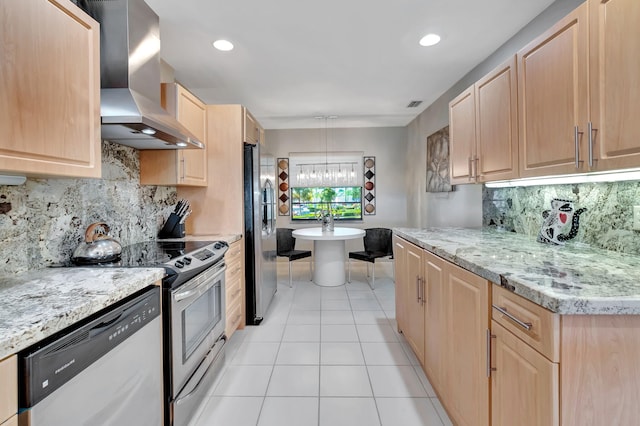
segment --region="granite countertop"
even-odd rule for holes
[[[116,302],[162,279],[165,273],[163,268],[73,268],[54,268],[35,270],[24,274],[0,276],[0,299],[2,306],[0,310],[0,359],[15,353]]]
[[[529,300],[559,314],[640,314],[640,256],[608,251],[570,242],[563,246],[555,246],[539,243],[533,238],[517,234],[490,229],[442,228],[419,229],[393,228],[395,234],[443,258],[492,282],[510,289]]]

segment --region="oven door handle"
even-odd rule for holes
[[[173,295],[174,300],[177,302],[196,296],[199,296],[207,291],[215,285],[216,278],[225,272],[227,266],[223,264],[218,269],[211,272],[215,272],[209,277],[203,276],[203,280],[194,287],[191,287],[185,290],[177,292]]]
[[[188,399],[198,391],[207,374],[217,360],[219,356],[224,356],[224,352],[220,349],[215,348],[220,344],[224,345],[226,341],[226,337],[224,337],[217,342],[216,342],[194,373],[188,383],[175,400],[174,404],[179,405]],[[181,393],[187,393],[184,395]]]

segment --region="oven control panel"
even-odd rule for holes
[[[228,249],[228,243],[219,241],[199,250],[184,255],[171,260],[169,263],[180,270],[186,270],[207,267],[221,260]]]

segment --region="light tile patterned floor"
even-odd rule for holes
[[[319,287],[308,281],[308,263],[296,262],[294,266],[294,288],[288,288],[287,264],[280,264],[278,291],[262,325],[236,332],[227,345],[225,366],[213,387],[208,398],[195,415],[191,426],[437,426],[451,424],[426,377],[402,335],[396,331],[393,281],[383,273],[384,265],[378,266],[375,292],[365,283],[365,267],[355,266],[352,272],[352,283],[338,287]]]

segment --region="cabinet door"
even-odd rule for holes
[[[406,241],[394,235],[393,238],[394,265],[395,277],[395,293],[396,315],[396,320],[399,333],[400,332],[404,332],[406,325],[406,313],[408,300],[406,295],[408,283],[407,284],[406,255]]]
[[[595,160],[592,170],[607,170],[640,166],[640,126],[637,121],[640,114],[640,55],[640,3],[636,0],[601,0],[590,2],[590,80],[591,118],[594,128],[593,135]]]
[[[406,322],[404,332],[405,337],[422,365],[424,362],[424,336],[425,312],[423,298],[424,289],[422,280],[423,276],[422,249],[412,244],[407,244],[406,257],[407,285],[405,288],[406,292],[405,296],[407,305],[405,313],[406,317]]]
[[[0,424],[18,412],[18,379],[17,356],[13,355],[0,361]]]
[[[446,312],[448,349],[446,354],[444,371],[446,375],[448,399],[445,403],[456,424],[480,426],[489,424],[489,378],[487,374],[488,350],[486,337],[489,326],[489,285],[488,281],[453,264],[446,263]]]
[[[177,96],[177,112],[176,116],[179,122],[189,129],[189,130],[206,145],[204,149],[187,149],[178,151],[181,163],[179,169],[182,172],[178,178],[178,183],[187,185],[198,186],[207,186],[207,161],[206,118],[206,107],[200,100],[180,85],[178,85]]]
[[[260,134],[259,126],[256,120],[246,108],[243,108],[244,112],[244,127],[243,138],[244,142],[253,144],[257,144],[259,140]]]
[[[225,257],[227,268],[225,272],[226,317],[226,324],[225,333],[227,338],[231,338],[236,329],[243,329],[245,325],[244,319],[245,315],[244,254],[244,241],[241,239],[231,243]]]
[[[244,233],[243,147],[243,109],[241,105],[207,105],[207,173],[210,184],[205,187],[179,186],[177,190],[179,198],[190,199],[193,212],[186,221],[186,234],[200,235]]]
[[[443,371],[446,353],[445,349],[447,340],[445,310],[445,302],[446,298],[445,291],[444,260],[424,250],[423,254],[425,283],[425,334],[424,343],[425,347],[424,362],[424,369],[431,383],[439,392],[440,398],[446,398],[446,390]]]
[[[585,171],[586,147],[584,134],[575,135],[575,127],[580,126],[579,131],[584,132],[587,121],[588,99],[587,63],[588,43],[587,3],[580,6],[542,35],[517,53],[520,144],[520,176],[524,177],[578,172]],[[576,161],[580,161],[577,168]]]
[[[200,100],[180,85],[176,83],[163,83],[161,93],[162,106],[206,145],[204,149],[162,150],[140,150],[140,183],[146,185],[207,186],[207,149],[206,126],[206,107]]]
[[[495,321],[492,321],[492,333],[495,337],[492,352],[492,365],[495,370],[491,373],[492,395],[492,426],[508,426],[512,425],[527,426],[551,426],[559,424],[559,366],[549,360],[516,337]]]
[[[475,181],[474,163],[475,157],[476,134],[475,123],[475,94],[473,86],[466,90],[450,102],[449,106],[450,128],[449,126],[450,138],[450,178],[452,184],[460,184],[471,183]]]
[[[477,155],[476,164],[478,181],[485,182],[495,180],[518,178],[518,137],[517,114],[517,85],[515,56],[514,56],[484,77],[475,84],[476,120],[476,149]]]
[[[0,141],[0,170],[42,176],[101,177],[100,82],[99,24],[70,1],[24,0],[0,2],[0,100],[0,127],[2,134]]]

